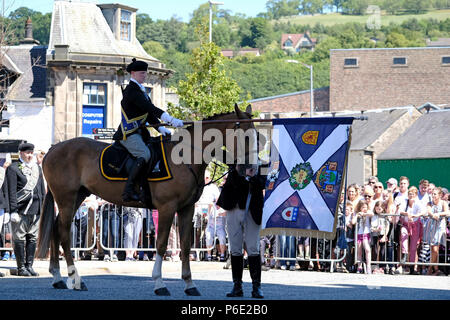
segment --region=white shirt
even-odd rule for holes
[[[130,81],[132,81],[138,85],[143,92],[148,99],[148,96],[146,92],[146,88],[141,84],[133,78],[130,78]]]

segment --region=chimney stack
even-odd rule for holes
[[[34,44],[38,45],[41,43],[38,41],[33,39],[33,32],[32,21],[30,17],[28,17],[28,18],[25,25],[25,38],[19,42],[21,43],[19,44]]]

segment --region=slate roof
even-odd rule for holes
[[[400,118],[414,108],[413,106],[407,106],[403,107],[400,107],[389,109],[367,110],[362,115],[361,112],[356,113],[352,112],[336,112],[335,117],[353,117],[357,118],[362,116],[367,117],[367,120],[354,120],[352,126],[351,146],[349,150],[367,150],[372,144],[376,142],[381,135],[387,130]],[[314,117],[331,117],[330,112],[324,113],[316,113]]]
[[[365,150],[370,146],[388,129],[400,118],[406,113],[409,112],[408,109],[390,109],[376,112],[370,111],[364,112],[363,116],[367,116],[368,120],[354,120],[352,127],[352,131],[351,150]],[[359,117],[363,114],[359,113],[354,113],[356,114],[341,115],[346,117],[348,116]]]
[[[101,10],[96,4],[92,3],[61,1],[55,1],[53,10],[49,46],[49,51],[54,50],[55,44],[60,44],[69,45],[69,52],[74,53],[79,53],[105,55],[126,56],[146,59],[155,61],[159,60],[147,54],[139,42],[135,39],[131,41],[116,40]]]
[[[47,75],[46,64],[46,46],[41,46],[22,44],[23,45],[13,46],[5,48],[7,56],[20,71],[20,75],[16,81],[10,87],[8,95],[8,100],[19,100],[23,101],[38,98],[40,99],[45,98],[46,92]],[[15,72],[18,70],[11,70]]]
[[[450,158],[450,110],[441,110],[437,111],[432,111],[424,114],[418,119],[396,140],[382,153],[378,156],[377,160],[416,159],[445,158]]]

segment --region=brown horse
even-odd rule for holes
[[[76,270],[70,248],[70,229],[73,217],[78,207],[89,194],[94,194],[111,203],[133,207],[143,207],[143,203],[137,202],[123,203],[121,195],[124,188],[125,182],[121,181],[108,181],[102,177],[99,167],[99,159],[101,152],[108,144],[87,138],[79,137],[59,143],[52,147],[46,155],[43,161],[43,169],[48,185],[48,191],[46,195],[40,221],[39,239],[37,257],[46,258],[50,246],[50,263],[49,270],[53,277],[53,287],[61,289],[72,288],[76,290],[88,290]],[[159,182],[150,182],[149,186],[151,191],[152,201],[159,213],[157,248],[157,253],[152,275],[155,285],[155,294],[160,295],[170,295],[162,279],[161,271],[162,263],[162,258],[165,253],[170,229],[175,213],[178,213],[181,249],[182,271],[182,278],[185,282],[185,294],[190,295],[201,295],[192,282],[189,257],[192,232],[192,221],[195,203],[201,195],[204,184],[204,175],[208,162],[203,160],[199,164],[191,163],[175,164],[171,156],[173,148],[184,141],[166,143],[166,152],[173,179]],[[218,129],[225,141],[230,129],[234,129],[240,125],[238,119],[251,119],[251,109],[249,105],[244,113],[235,105],[235,112],[213,116],[213,120],[238,120],[234,122],[206,124],[201,126],[202,134],[208,129]],[[59,265],[59,247],[60,243],[64,251],[69,276],[66,283],[62,281]],[[202,140],[199,148],[194,145],[193,126],[186,128],[191,134],[192,161],[196,153],[202,152],[209,143]],[[252,123],[246,122],[240,124],[242,130],[255,129]],[[60,212],[55,214],[55,201]],[[235,145],[242,143],[238,141]]]

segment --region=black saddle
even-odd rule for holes
[[[104,178],[111,181],[126,181],[133,162],[134,158],[120,142],[116,141],[103,149],[100,158],[100,170]],[[147,180],[152,182],[170,180],[172,177],[167,161],[162,136],[157,137],[152,137],[147,145],[149,147],[151,154],[151,158],[147,165]]]

